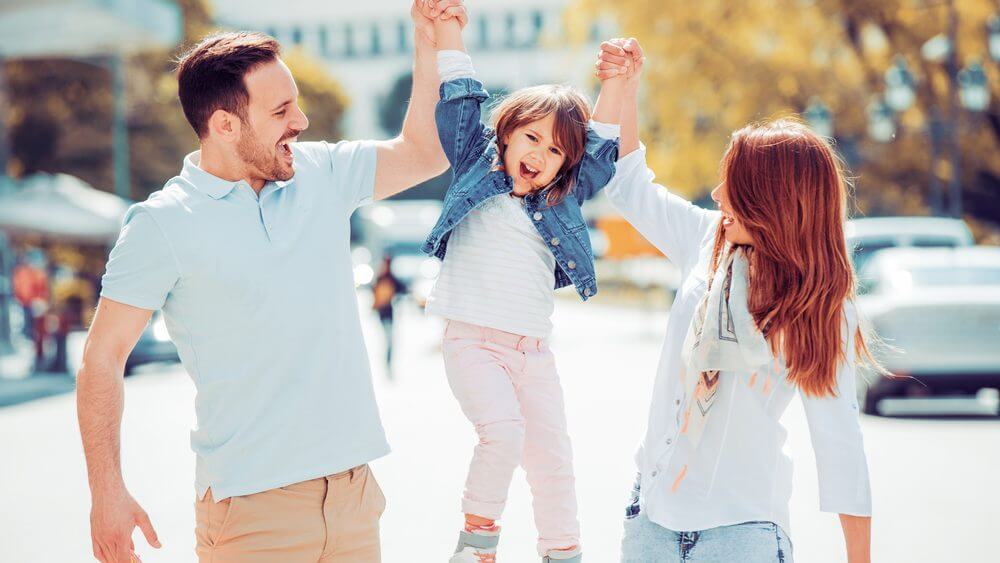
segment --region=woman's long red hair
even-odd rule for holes
[[[846,244],[844,230],[848,191],[846,177],[830,145],[806,126],[792,119],[780,119],[748,126],[734,133],[722,163],[722,179],[732,213],[754,240],[753,246],[746,248],[750,273],[748,309],[764,332],[775,356],[783,353],[789,380],[811,396],[834,396],[838,366],[844,359],[842,332],[844,302],[855,297],[855,278]],[[855,335],[855,355],[874,364],[860,329]],[[721,225],[716,240],[712,271],[717,266],[725,239]]]

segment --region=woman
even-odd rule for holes
[[[748,126],[734,133],[721,167],[721,184],[711,193],[722,213],[692,205],[653,182],[637,132],[637,89],[644,56],[635,39],[605,42],[597,66],[598,77],[615,85],[605,84],[594,120],[610,122],[621,112],[621,146],[617,172],[605,191],[624,217],[681,269],[683,281],[672,308],[655,385],[647,433],[637,457],[639,474],[626,518],[621,560],[628,562],[692,561],[733,562],[792,561],[792,547],[788,532],[792,463],[781,451],[787,433],[778,420],[796,393],[802,396],[818,467],[821,510],[840,514],[850,563],[870,560],[870,489],[855,392],[855,362],[860,358],[870,361],[853,304],[854,280],[843,233],[847,191],[844,176],[828,143],[794,120],[778,120]]]

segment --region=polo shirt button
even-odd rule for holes
[[[679,406],[681,404],[681,400],[680,399],[676,399],[674,404]]]
[[[559,246],[560,242],[559,238],[557,237],[553,237],[550,241],[550,243],[554,246]]]
[[[672,439],[668,438],[666,441],[667,446],[672,444]]]
[[[536,211],[533,215],[533,217],[535,221],[539,221],[542,220],[542,213]]]
[[[576,265],[575,261],[571,260],[570,260],[567,265],[568,265],[568,268],[572,270],[576,268]]]
[[[651,474],[652,477],[656,477],[658,475],[658,471],[657,470],[653,470]]]
[[[588,297],[592,295],[592,291],[590,287],[588,287],[584,289],[584,295]]]

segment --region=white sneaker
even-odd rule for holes
[[[489,561],[491,557],[495,557],[496,549],[499,539],[499,526],[491,530],[461,531],[454,555],[449,559],[449,563],[481,563],[485,560]]]
[[[476,548],[467,546],[460,551],[456,553],[449,559],[449,563],[483,563],[484,560],[491,561],[490,556],[495,556],[496,550],[489,548]]]
[[[571,550],[549,550],[543,559],[543,563],[548,563],[558,561],[564,563],[582,563],[582,549],[578,546]]]

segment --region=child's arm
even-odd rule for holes
[[[453,17],[449,17],[447,12],[440,12],[437,6],[438,4],[437,0],[431,0],[427,3],[431,6],[429,14],[434,20],[434,31],[437,51],[453,50],[465,52],[464,44],[461,33],[463,28],[457,18]]]
[[[613,116],[617,118],[621,126],[621,145],[618,158],[623,158],[639,148],[638,125],[638,93],[640,78],[645,57],[641,47],[635,39],[616,39],[602,43],[597,68],[597,75],[602,80],[601,93],[595,113],[595,121],[605,122]]]
[[[592,122],[587,132],[587,145],[585,154],[579,165],[574,192],[581,203],[592,198],[608,184],[615,172],[614,162],[619,158],[620,148],[611,142],[621,134],[618,126],[622,116],[622,103],[626,96],[626,79],[629,72],[633,71],[632,56],[622,47],[626,40],[616,39],[602,44],[602,60],[597,63],[598,75],[601,80],[601,88],[592,117]]]
[[[435,113],[438,137],[447,158],[456,173],[460,173],[465,162],[478,155],[486,141],[485,128],[480,121],[481,105],[489,96],[479,81],[472,78],[474,72],[470,58],[466,53],[461,33],[462,27],[456,17],[449,17],[447,12],[436,11],[438,0],[430,0],[423,4],[424,14],[434,19],[434,33],[437,52],[438,71],[441,78],[440,97]]]
[[[593,114],[593,120],[600,123],[616,124],[620,123],[621,117],[622,104],[625,97],[626,77],[629,70],[632,57],[622,48],[623,40],[611,40],[603,43],[601,57],[597,65],[597,75],[601,82],[601,88]]]

